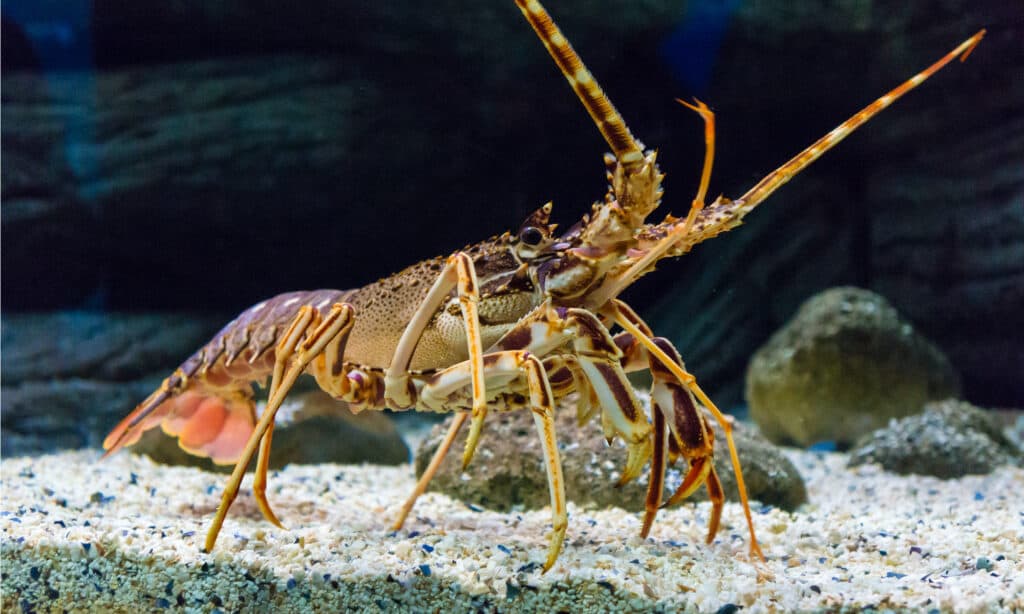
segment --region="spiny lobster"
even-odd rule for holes
[[[661,203],[663,178],[654,151],[644,149],[539,1],[515,0],[613,151],[605,156],[609,191],[579,222],[560,235],[549,221],[551,202],[530,215],[515,234],[505,233],[442,257],[424,261],[355,291],[321,290],[283,294],[248,308],[184,363],[108,435],[103,445],[108,455],[137,441],[144,431],[159,425],[188,452],[235,466],[204,544],[211,551],[250,461],[258,452],[253,491],[264,518],[281,527],[266,498],[267,470],[276,413],[300,374],[312,374],[321,388],[353,408],[457,412],[444,439],[393,526],[400,528],[466,421],[472,423],[462,459],[465,466],[472,459],[488,410],[530,409],[541,438],[550,490],[553,528],[544,570],[550,569],[560,552],[569,520],[552,413],[562,399],[576,392],[580,423],[599,413],[606,438],[622,437],[628,449],[620,484],[636,478],[651,461],[642,532],[646,538],[662,501],[666,465],[682,456],[689,465],[683,481],[664,505],[672,505],[705,485],[713,503],[707,538],[710,543],[718,529],[725,496],[713,465],[714,437],[702,405],[724,429],[750,536],[750,554],[762,559],[728,417],[705,395],[669,340],[658,336],[618,295],[663,259],[684,255],[697,244],[739,225],[744,216],[782,185],[857,128],[955,58],[965,59],[986,32],[980,31],[932,65],[872,103],[777,169],[736,200],[720,197],[705,207],[714,153],[714,115],[702,101],[678,102],[700,114],[705,126],[705,157],[698,190],[685,219],[669,215],[656,224],[645,220]],[[651,417],[644,411],[625,374],[643,368],[652,373]],[[270,377],[267,405],[257,421],[252,386]]]

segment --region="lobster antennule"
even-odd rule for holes
[[[644,162],[644,155],[641,146],[631,133],[624,120],[548,13],[537,0],[515,0],[518,6],[579,98],[619,162],[627,167]]]

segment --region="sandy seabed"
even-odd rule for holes
[[[755,524],[767,562],[753,564],[740,506],[728,503],[717,540],[704,545],[709,504],[684,505],[661,513],[649,539],[640,539],[640,516],[616,509],[592,510],[570,506],[570,523],[564,549],[555,567],[541,575],[550,521],[548,510],[497,514],[433,493],[423,496],[403,530],[394,533],[388,526],[415,482],[411,466],[293,466],[271,474],[269,498],[288,530],[279,530],[262,519],[246,482],[211,555],[200,549],[226,477],[188,468],[161,466],[127,452],[99,463],[96,451],[78,451],[40,457],[14,458],[1,462],[2,500],[0,507],[3,606],[5,611],[328,611],[667,611],[732,612],[886,610],[992,612],[1024,611],[1024,468],[1005,467],[992,474],[951,480],[888,474],[873,466],[847,469],[844,455],[793,451],[788,453],[807,481],[810,503],[794,514],[754,505]]]

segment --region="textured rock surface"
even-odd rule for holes
[[[2,134],[4,309],[107,305],[119,308],[240,309],[276,292],[298,288],[352,286],[516,225],[536,205],[553,198],[558,222],[574,221],[604,189],[599,155],[605,147],[511,2],[306,3],[303,10],[228,0],[191,0],[144,7],[118,0],[92,3],[71,29],[78,70],[92,57],[100,69],[63,72],[68,45],[46,21],[4,19]],[[644,143],[657,147],[668,175],[666,205],[678,214],[688,205],[702,157],[699,121],[671,100],[698,94],[718,113],[718,153],[711,190],[734,196],[840,121],[983,25],[990,33],[966,64],[950,66],[786,186],[741,229],[698,249],[627,294],[640,308],[658,298],[664,302],[644,313],[679,349],[715,399],[727,406],[742,401],[742,374],[751,353],[811,292],[846,282],[880,290],[949,353],[964,374],[967,396],[995,405],[1024,402],[1024,325],[1020,250],[1024,248],[1024,89],[1019,6],[1004,0],[928,2],[732,3],[587,1],[549,6]]]
[[[778,442],[794,442],[805,446],[825,439],[846,446],[865,433],[887,423],[890,418],[917,413],[927,401],[956,395],[959,391],[958,375],[940,350],[913,329],[883,297],[863,289],[844,287],[828,290],[807,301],[787,325],[776,333],[752,358],[747,375],[747,395],[751,415],[767,437]]]
[[[893,421],[886,427],[875,431],[860,439],[851,451],[850,466],[876,462],[887,470],[895,473],[929,475],[944,478],[954,478],[972,474],[988,474],[1003,465],[1022,462],[1022,453],[1003,432],[998,422],[992,415],[966,402],[949,400],[927,404],[922,413]]]
[[[430,490],[442,492],[454,498],[498,510],[508,510],[515,506],[537,510],[550,504],[542,449],[531,414],[525,411],[489,415],[476,455],[465,473],[461,468],[461,457],[468,428],[463,429],[430,486]],[[626,457],[625,447],[619,440],[608,447],[596,418],[582,427],[577,426],[574,411],[562,409],[557,415],[556,427],[568,500],[582,506],[598,508],[613,506],[632,511],[643,511],[647,485],[647,474],[620,488],[615,487]],[[808,499],[803,482],[795,468],[778,449],[740,424],[734,432],[750,498],[791,511]],[[716,427],[716,470],[721,479],[728,500],[738,500],[733,472],[722,431]],[[450,419],[436,427],[416,451],[416,473],[421,475],[447,430]],[[669,470],[666,482],[666,500],[682,478],[677,470]],[[702,501],[708,498],[703,487],[692,496],[691,500]],[[676,468],[686,467],[681,460]]]
[[[77,377],[107,381],[126,381],[149,375],[162,370],[169,371],[202,345],[226,322],[228,318],[179,313],[173,314],[146,314],[79,312],[51,312],[39,314],[5,314],[2,321],[2,371],[4,386],[36,381]]]

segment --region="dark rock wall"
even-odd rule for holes
[[[603,193],[602,141],[512,3],[416,2],[278,4],[224,1],[163,3],[95,2],[90,13],[69,21],[67,35],[84,50],[74,57],[52,53],[46,14],[5,15],[2,95],[3,309],[237,310],[284,289],[357,286],[419,260],[516,226],[529,210],[553,198],[556,220],[568,224]],[[1024,174],[1024,9],[1012,2],[881,3],[635,2],[554,2],[549,8],[639,136],[661,152],[670,209],[684,213],[695,187],[702,154],[700,121],[671,100],[698,94],[718,113],[718,155],[711,191],[734,196],[850,114],[985,25],[990,34],[966,64],[950,66],[784,188],[741,228],[662,268],[627,294],[665,335],[677,340],[688,365],[725,406],[739,401],[743,370],[750,355],[812,292],[846,282],[878,290],[946,351],[964,376],[966,396],[984,404],[1023,402]]]

